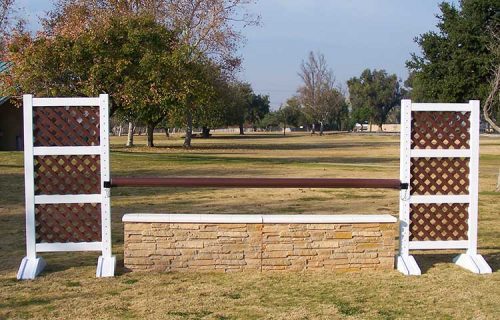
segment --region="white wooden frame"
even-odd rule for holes
[[[402,100],[401,107],[400,167],[400,180],[404,183],[408,183],[408,189],[400,191],[400,241],[399,254],[397,260],[397,269],[405,275],[420,275],[421,271],[413,256],[409,254],[409,250],[461,249],[466,249],[466,253],[461,254],[454,259],[455,263],[475,273],[492,273],[491,269],[481,255],[477,254],[478,189],[479,136],[479,121],[480,103],[476,100],[472,100],[467,103],[413,103],[409,100]],[[411,149],[411,111],[443,111],[470,112],[470,149],[465,150],[421,149]],[[469,195],[418,195],[410,196],[410,159],[420,157],[462,157],[469,158]],[[409,241],[410,227],[410,207],[411,203],[468,203],[468,240],[452,241]]]
[[[109,121],[108,117],[109,107],[109,99],[107,94],[103,94],[96,98],[35,98],[31,95],[23,95],[24,123],[24,149],[25,183],[26,227],[26,245],[27,255],[23,258],[17,275],[17,279],[33,279],[42,271],[46,264],[42,257],[36,255],[40,252],[91,251],[101,251],[101,255],[98,259],[96,277],[103,277],[114,276],[116,260],[111,251],[110,189],[104,187],[104,182],[109,180],[110,174],[109,151]],[[99,146],[33,147],[33,107],[48,107],[95,106],[100,108],[100,141]],[[34,156],[41,155],[99,155],[101,171],[101,193],[97,194],[73,195],[34,195]],[[102,239],[98,242],[54,243],[36,243],[35,226],[35,204],[56,204],[59,203],[101,203],[101,213]]]

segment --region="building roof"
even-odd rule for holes
[[[10,62],[6,62],[0,61],[0,73],[7,71],[10,68],[11,64]],[[0,105],[1,105],[7,101],[8,101],[10,97],[8,96],[0,96]]]

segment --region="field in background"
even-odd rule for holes
[[[324,273],[246,273],[228,274],[206,273],[200,274],[174,273],[152,274],[123,272],[123,231],[121,215],[133,212],[194,213],[226,213],[339,214],[352,213],[373,214],[386,213],[398,215],[398,192],[390,190],[337,189],[229,189],[121,188],[112,190],[113,234],[114,250],[119,261],[118,276],[112,279],[94,279],[97,254],[43,254],[49,264],[46,270],[36,281],[15,281],[15,272],[24,253],[24,197],[22,152],[0,152],[0,318],[156,318],[179,319],[317,319],[348,318],[352,319],[445,318],[465,318],[494,319],[500,312],[500,193],[494,192],[500,165],[500,138],[481,136],[479,215],[479,250],[495,271],[493,275],[477,276],[452,265],[453,250],[437,255],[420,254],[416,257],[425,274],[420,277],[404,277],[396,271],[346,274]],[[330,135],[321,137],[298,134],[283,136],[275,134],[248,134],[244,136],[222,135],[206,139],[195,139],[191,150],[183,150],[180,137],[155,136],[157,148],[144,148],[145,137],[136,137],[137,148],[124,148],[125,137],[112,137],[112,176],[130,176],[153,175],[157,176],[272,177],[346,177],[399,178],[399,135]]]

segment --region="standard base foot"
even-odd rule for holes
[[[17,279],[20,280],[34,279],[44,268],[46,266],[46,262],[45,261],[42,257],[38,257],[34,259],[29,259],[28,257],[24,257],[19,268],[17,275]]]
[[[96,277],[113,277],[114,275],[116,263],[116,257],[114,256],[107,257],[99,256],[98,261],[96,273]]]
[[[397,257],[397,270],[406,275],[421,275],[421,271],[413,256],[410,255],[402,256],[401,255]]]
[[[485,274],[492,273],[492,269],[487,263],[481,255],[477,254],[473,255],[465,254],[461,254],[455,257],[453,261],[458,265],[474,273],[479,274]]]

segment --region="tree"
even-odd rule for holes
[[[180,98],[175,95],[175,84],[171,71],[177,62],[173,54],[177,41],[174,33],[147,16],[138,16],[134,17],[124,16],[110,19],[108,24],[89,31],[75,38],[58,35],[49,37],[42,33],[33,39],[26,33],[13,38],[10,43],[8,57],[13,63],[10,73],[19,92],[29,92],[39,95],[50,96],[73,95],[94,96],[101,93],[109,93],[112,101],[112,113],[117,112],[127,119],[135,118],[146,123],[148,127],[148,146],[154,146],[152,131],[163,119]]]
[[[203,59],[207,56],[229,67],[235,67],[239,66],[239,60],[235,55],[237,49],[243,38],[242,33],[238,30],[238,26],[243,27],[259,24],[260,18],[247,10],[248,5],[255,1],[252,0],[113,0],[55,0],[55,7],[44,20],[45,32],[55,34],[77,35],[91,28],[92,23],[101,25],[108,15],[124,16],[129,15],[146,14],[154,17],[156,21],[164,25],[168,28],[179,32],[180,43],[189,49],[188,55],[195,61],[200,55]]]
[[[500,88],[500,65],[496,68],[494,77],[491,82],[491,90],[483,106],[483,116],[485,119],[496,132],[500,133],[500,126],[495,123],[491,118],[490,114],[494,108],[496,102],[496,114],[499,114]]]
[[[369,117],[361,120],[369,120],[378,124],[380,130],[382,130],[382,125],[386,122],[388,114],[395,106],[399,104],[401,97],[401,90],[397,76],[393,74],[389,76],[385,70],[373,70],[365,69],[359,78],[355,77],[348,80],[349,95],[354,115],[361,115]]]
[[[14,12],[14,8],[15,0],[0,0],[0,37],[4,38],[8,32],[8,29],[11,27],[12,23],[11,21],[13,12]]]
[[[122,15],[139,14],[145,12],[155,17],[156,21],[179,33],[179,39],[186,66],[208,59],[227,73],[231,73],[239,67],[240,59],[236,55],[237,50],[244,37],[238,28],[258,24],[260,18],[249,13],[246,8],[253,0],[139,0],[135,1],[119,0],[58,0],[56,7],[45,21],[46,32],[53,33],[81,34],[93,24],[102,24],[103,18],[111,14]],[[194,112],[199,114],[207,111],[197,109],[208,107],[202,104],[197,99],[192,92],[205,92],[202,83],[200,88],[195,88],[194,84],[200,84],[197,79],[193,79],[192,86],[183,86],[189,89],[191,93],[185,94],[191,98],[183,100],[187,103],[179,106],[176,117],[183,116],[186,129],[184,147],[190,147],[193,127]]]
[[[258,95],[252,92],[250,99],[247,110],[246,109],[246,114],[245,118],[248,123],[252,125],[254,131],[256,131],[258,122],[270,111],[270,103],[269,96],[265,95]]]
[[[261,128],[266,130],[266,131],[271,129],[274,127],[279,127],[281,121],[279,116],[278,111],[273,112],[271,111],[263,117],[260,121],[258,125]]]
[[[313,134],[315,130],[315,123],[320,122],[320,135],[323,134],[324,125],[333,114],[338,111],[342,104],[343,97],[339,90],[334,87],[335,81],[333,71],[328,66],[325,58],[323,54],[310,52],[307,61],[302,61],[300,69],[299,75],[303,82],[303,85],[299,87],[298,91],[300,100],[303,106],[305,111],[313,121]]]
[[[258,95],[254,93],[250,84],[238,81],[234,81],[229,84],[224,93],[226,109],[224,117],[226,125],[238,125],[240,130],[240,135],[244,135],[244,127],[245,123],[253,125],[252,126],[255,132],[259,123],[270,110],[269,99],[268,95]]]
[[[252,2],[249,0],[166,0],[161,7],[165,17],[171,17],[166,21],[181,32],[181,40],[188,49],[187,59],[194,60],[206,56],[230,73],[240,66],[240,59],[234,55],[243,39],[243,35],[237,29],[237,23],[243,24],[243,27],[258,24],[259,19],[245,12],[245,6]],[[194,100],[192,105],[184,105],[187,126],[184,147],[189,148],[191,144],[190,124],[191,112],[203,107]]]
[[[406,63],[409,70],[414,73],[412,99],[419,101],[462,102],[472,99],[479,99],[484,102],[491,91],[490,85],[493,81],[496,68],[499,64],[499,57],[494,52],[494,48],[498,41],[489,31],[499,29],[498,0],[460,0],[458,7],[446,2],[439,4],[441,14],[437,16],[439,32],[430,31],[419,36],[414,40],[421,47],[422,55],[412,54],[411,59]],[[498,107],[490,109],[494,117],[498,112]]]
[[[282,105],[278,111],[276,112],[276,116],[279,121],[283,126],[283,134],[285,137],[287,125],[298,126],[300,121],[302,117],[302,109],[299,101],[297,97],[293,97],[288,99],[285,105]]]
[[[219,66],[208,59],[195,61],[186,61],[184,53],[178,55],[177,63],[171,67],[168,71],[173,79],[173,85],[172,92],[175,92],[176,98],[176,102],[174,106],[168,114],[170,121],[178,126],[186,125],[186,137],[183,146],[189,149],[192,136],[194,126],[204,126],[208,127],[213,125],[222,123],[223,113],[221,109],[225,106],[219,102],[222,93],[221,84],[226,81],[225,76]],[[187,139],[189,144],[185,144]]]
[[[216,63],[210,60],[206,59],[204,64],[197,63],[201,70],[192,76],[192,78],[198,77],[199,81],[197,90],[202,90],[193,94],[193,99],[195,107],[191,112],[193,116],[193,125],[197,127],[202,127],[203,137],[209,137],[210,128],[220,126],[224,124],[224,110],[226,106],[227,85],[228,81],[227,76]],[[178,105],[182,108],[185,104]],[[188,149],[191,145],[185,145]]]
[[[16,5],[16,0],[0,0],[0,61],[2,61],[6,58],[4,57],[8,38],[10,37],[12,33],[23,32],[25,25],[25,20],[21,18],[17,15],[19,13],[19,9]]]
[[[239,134],[242,135],[244,134],[244,125],[247,119],[247,112],[251,107],[251,103],[253,95],[253,91],[250,84],[236,81],[235,81],[228,84],[225,96],[225,101],[226,107],[224,116],[226,125],[239,125]]]
[[[329,113],[328,122],[329,125],[332,130],[340,130],[340,131],[348,129],[349,117],[349,107],[347,103],[347,100],[344,93],[339,89],[333,89],[332,93],[334,101],[332,112]]]
[[[491,80],[491,89],[483,105],[483,116],[485,119],[496,132],[500,133],[500,126],[495,123],[491,117],[492,114],[498,117],[500,113],[500,29],[500,25],[496,23],[496,28],[492,29],[490,33],[492,37],[495,41],[489,46],[491,50],[495,56],[496,64],[493,68],[492,72],[493,76]]]

